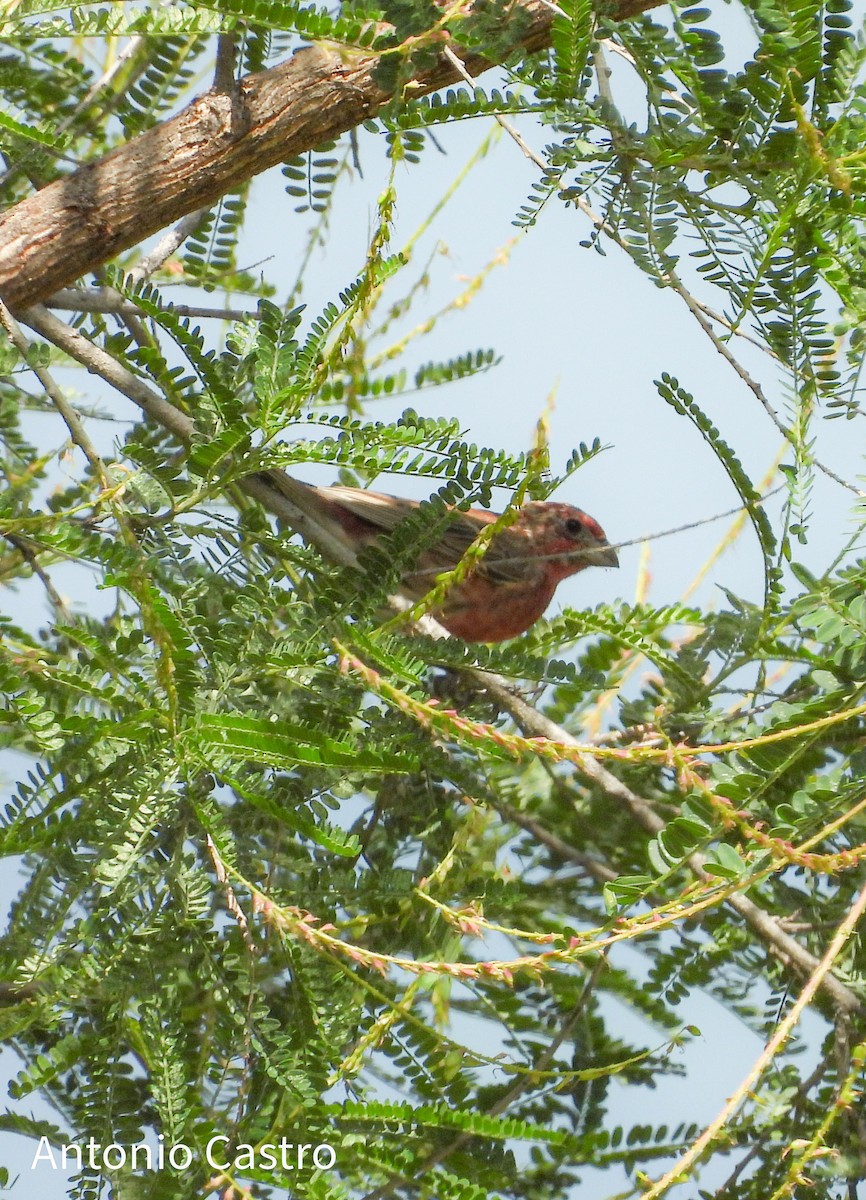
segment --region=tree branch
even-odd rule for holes
[[[0,221],[0,294],[13,310],[34,304],[187,214],[207,206],[262,171],[335,138],[377,114],[393,95],[379,84],[381,53],[317,45],[297,51],[289,61],[240,80],[230,94],[214,90],[194,100],[185,110],[101,158],[48,185],[4,214]],[[514,21],[516,45],[527,55],[548,46],[555,9],[545,0],[516,0],[503,6],[503,21]],[[432,64],[419,69],[413,79],[400,85],[414,96],[428,94],[462,77],[443,53]],[[662,0],[617,0],[616,15],[621,19],[658,5]],[[462,69],[473,78],[495,64],[475,53],[462,56]]]
[[[735,910],[775,957],[803,977],[811,979],[820,966],[820,961],[782,929],[778,921],[745,895],[735,892],[725,901]],[[475,668],[463,668],[509,712],[523,731],[531,736],[543,737],[575,747],[580,745],[567,731],[536,710],[510,688],[503,678]],[[608,796],[627,808],[637,823],[647,832],[655,836],[664,829],[665,823],[645,799],[635,793],[597,760],[581,753],[577,769]],[[838,1011],[850,1014],[862,1014],[863,1006],[858,996],[830,972],[821,977],[821,986]],[[701,879],[708,879],[702,855],[694,853],[686,860],[693,873]]]
[[[55,406],[66,424],[73,442],[83,451],[91,466],[97,479],[104,488],[110,487],[110,483],[103,460],[93,445],[75,408],[69,403],[60,387],[47,369],[35,362],[30,366],[28,359],[30,344],[5,304],[0,299],[0,325],[6,332],[11,342],[17,349],[38,379],[44,389],[46,394]]]
[[[128,301],[113,289],[102,288],[88,289],[79,287],[59,290],[46,301],[47,308],[77,312],[96,312],[124,316],[143,317],[143,312],[134,302]],[[224,321],[259,321],[258,309],[251,310],[180,304],[173,304],[173,311],[177,316],[198,319],[214,319]]]

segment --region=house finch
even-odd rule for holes
[[[441,607],[430,612],[452,635],[474,642],[499,642],[525,632],[545,611],[560,581],[592,565],[618,567],[618,558],[598,523],[578,508],[559,502],[530,502],[522,508],[513,524],[497,533],[484,554],[464,579],[450,588]],[[395,527],[418,507],[418,502],[366,490],[340,486],[317,487],[300,482],[278,471],[266,472],[267,481],[341,545],[355,553]],[[433,588],[437,574],[454,569],[482,529],[496,520],[498,514],[474,507],[464,512],[453,508],[451,522],[433,544],[419,552],[418,558],[402,576],[401,591],[415,601]]]

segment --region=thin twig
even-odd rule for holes
[[[505,1112],[531,1085],[535,1077],[547,1069],[560,1047],[573,1030],[581,1016],[606,961],[603,956],[598,959],[588,977],[579,999],[571,1011],[565,1015],[555,1035],[530,1069],[517,1079],[510,1089],[487,1109],[485,1116],[496,1117]],[[457,1151],[476,1135],[464,1131],[446,1145],[433,1152],[413,1169],[413,1178],[423,1176]],[[383,1200],[392,1193],[395,1188],[405,1181],[402,1176],[392,1175],[387,1182],[364,1196],[362,1200]]]
[[[746,896],[735,893],[727,898],[727,903],[741,916],[773,954],[785,964],[796,968],[801,975],[810,978],[820,965],[817,959],[780,928],[777,921]],[[579,749],[580,745],[569,732],[539,712],[513,691],[503,678],[476,668],[463,668],[473,678],[507,710],[527,735],[546,738]],[[626,807],[640,826],[655,837],[664,829],[665,824],[646,799],[636,793],[595,759],[583,752],[578,757],[578,769],[608,796]],[[836,1007],[847,1013],[862,1013],[863,1006],[859,998],[831,973],[820,983]],[[705,858],[696,852],[686,860],[692,871],[704,881],[709,878],[704,869]]]
[[[141,310],[132,302],[128,301],[116,289],[105,287],[96,290],[76,289],[64,289],[49,300],[48,304],[61,309],[70,309],[74,311],[104,311],[118,315],[140,346],[150,345],[151,340],[141,321]],[[197,227],[208,210],[204,208],[188,215],[173,229],[167,232],[154,249],[128,272],[127,278],[135,286],[142,282],[162,267],[165,262]],[[180,311],[186,306],[177,306],[178,315],[196,316],[201,315],[214,315],[209,311]],[[48,315],[46,307],[41,305],[34,308]]]
[[[81,449],[90,463],[97,478],[105,489],[111,486],[111,482],[102,459],[91,442],[77,413],[47,369],[37,364],[29,365],[66,424],[73,442]],[[31,344],[5,304],[0,299],[0,323],[5,329],[10,339],[26,361],[31,348]]]
[[[506,118],[499,114],[494,114],[494,118],[503,129],[516,143],[527,158],[531,161],[547,176],[551,175],[550,167],[544,161],[528,144],[513,125]],[[463,63],[450,47],[446,45],[443,50],[444,55],[455,69],[474,91],[476,82],[466,69]]]
[[[656,540],[692,530],[717,521],[746,513],[753,507],[766,503],[769,499],[786,489],[786,484],[781,484],[757,497],[747,505],[738,505],[719,513],[674,527],[638,538],[617,542],[613,548],[618,549]]]
[[[553,174],[548,164],[532,149],[519,132],[506,118],[499,114],[494,114],[494,118],[519,147],[525,156],[539,168],[547,179],[551,178]],[[577,206],[590,220],[594,226],[624,248],[625,244],[615,229],[595,212],[582,196],[569,195],[569,200]],[[449,47],[445,46],[443,52],[457,72],[474,90],[475,82],[459,58]]]
[[[547,179],[553,178],[554,174],[549,166],[525,140],[513,124],[500,114],[494,114],[494,119],[519,147],[524,155],[540,170]],[[596,228],[603,231],[615,241],[620,242],[619,234],[611,226],[595,213],[582,196],[569,196],[570,200],[588,217]],[[459,58],[449,47],[445,46],[443,52],[457,72],[474,90],[475,82]]]
[[[598,882],[604,884],[617,878],[617,873],[599,861],[580,851],[551,832],[539,822],[504,801],[498,800],[489,800],[493,807],[507,820],[521,827],[552,852],[565,860],[578,866]]]
[[[123,297],[115,289],[103,288],[90,289],[82,288],[68,288],[59,291],[45,301],[45,307],[66,311],[107,313],[124,316],[142,316],[142,311],[134,302]],[[200,319],[214,319],[228,321],[257,321],[261,318],[257,309],[250,310],[174,304],[171,310],[178,316]]]
[[[692,297],[695,305],[711,319],[737,336],[750,344],[778,363],[781,361],[779,356],[771,347],[755,338],[738,326],[736,326],[721,314],[717,312],[708,305],[695,297]]]
[[[742,1082],[730,1097],[719,1114],[665,1175],[643,1194],[641,1200],[656,1200],[676,1183],[681,1181],[714,1141],[754,1088],[765,1071],[792,1033],[801,1016],[813,999],[825,978],[830,978],[830,968],[854,932],[866,908],[866,884],[864,884],[847,915],[840,925],[822,959],[817,962],[797,1000],[761,1053]]]
[[[208,206],[187,215],[171,230],[164,235],[154,249],[140,260],[127,274],[135,285],[147,278],[160,268],[165,262],[195,230],[209,210]]]
[[[636,68],[637,64],[633,55],[623,46],[611,38],[603,38],[599,40],[599,44],[607,50],[621,57],[632,66]]]
[[[66,324],[42,306],[33,306],[20,314],[22,321],[128,398],[156,422],[183,441],[188,443],[194,431],[194,421],[167,401],[100,347]]]
[[[36,553],[28,541],[9,531],[2,534],[6,540],[17,549],[21,556],[27,563],[35,576],[39,578],[43,585],[51,603],[61,619],[67,622],[71,621],[71,615],[67,606],[61,595],[57,591],[47,572],[41,567]]]
[[[676,276],[672,273],[664,277],[664,281],[684,302],[716,349],[725,359],[758,400],[773,423],[786,440],[790,442],[790,430],[782,423],[774,409],[766,397],[759,383],[755,380],[751,376],[716,334],[699,304]]]
[[[766,397],[759,383],[752,377],[717,334],[704,314],[703,307],[692,296],[675,274],[671,272],[663,280],[684,302],[718,352],[729,364],[758,400],[773,423],[787,442],[791,443],[791,431],[781,421]],[[831,479],[861,498],[865,493],[841,477],[823,462],[810,455],[810,462]]]
[[[227,94],[234,91],[236,84],[235,76],[236,58],[236,36],[231,33],[220,33],[217,38],[213,90]]]
[[[593,49],[593,59],[599,96],[608,110],[609,115],[619,117],[610,83],[612,72],[606,61],[602,44],[598,42]]]

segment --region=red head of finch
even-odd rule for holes
[[[524,632],[544,613],[560,581],[591,566],[618,567],[618,558],[598,523],[579,508],[559,502],[530,502],[522,508],[513,524],[496,534],[489,547],[465,579],[450,588],[441,607],[430,612],[452,635],[474,642],[499,642]],[[267,481],[343,546],[355,553],[395,527],[418,507],[418,502],[353,487],[312,487],[278,472],[267,472]],[[453,519],[436,542],[424,549],[402,578],[401,589],[411,599],[420,599],[434,586],[436,575],[454,568],[482,529],[495,521],[499,514],[475,507],[466,511],[453,510]]]

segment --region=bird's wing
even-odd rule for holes
[[[271,470],[262,473],[262,477],[285,496],[302,512],[318,520],[325,514],[338,526],[360,535],[366,533],[367,537],[374,537],[379,533],[388,533],[418,505],[413,502],[361,489],[339,486],[318,487],[293,478],[282,471]]]
[[[410,571],[416,586],[432,587],[435,576],[456,566],[483,528],[497,519],[498,514],[485,509],[471,509],[466,511],[453,510],[450,522],[442,531],[440,537],[421,555],[418,571]],[[538,563],[530,554],[526,538],[518,531],[507,529],[499,533],[476,567],[476,572],[493,584],[523,583],[538,577]],[[389,532],[418,507],[417,502],[360,489],[335,486],[321,489],[332,501],[385,532]]]
[[[371,531],[391,532],[418,507],[418,502],[358,488],[335,486],[317,488],[287,476],[281,472],[268,472],[274,484],[305,512],[323,502],[342,510],[368,525]],[[497,519],[498,514],[485,509],[472,509],[465,512],[454,510],[451,521],[442,531],[439,539],[422,554],[416,570],[411,572],[415,586],[427,590],[432,587],[436,574],[452,569],[460,560],[483,528]],[[537,578],[538,561],[532,557],[526,536],[517,530],[510,528],[499,533],[476,567],[477,573],[494,584],[524,583]]]
[[[329,501],[335,504],[384,533],[392,531],[418,507],[418,503],[413,501],[363,489],[336,485],[317,489]]]

